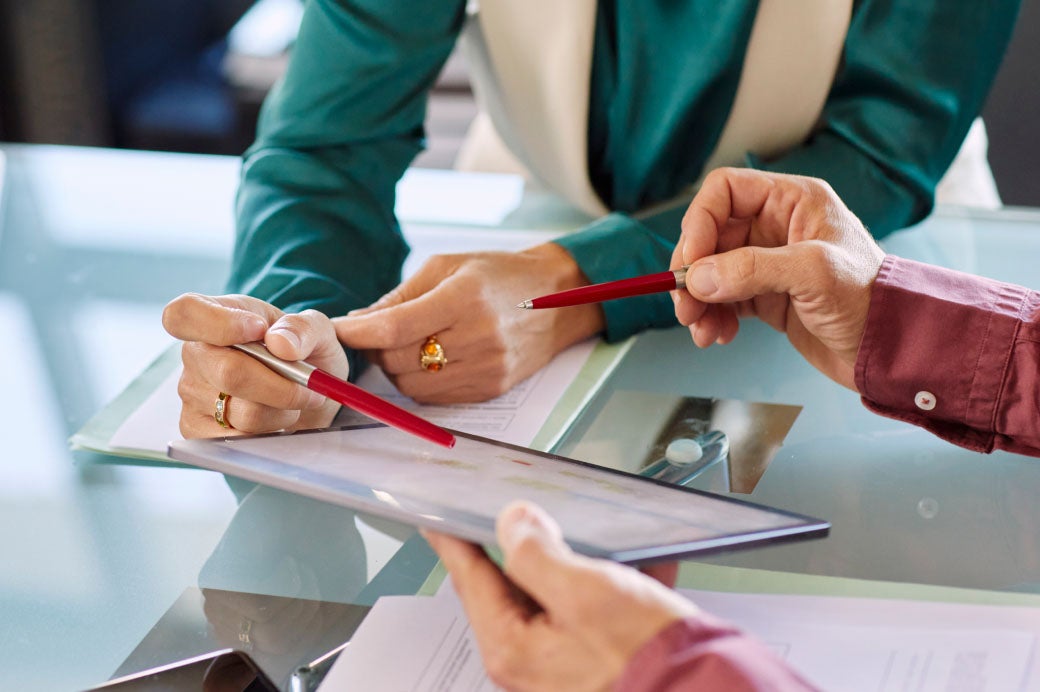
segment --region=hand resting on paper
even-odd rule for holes
[[[588,283],[566,251],[551,242],[521,253],[487,252],[434,256],[412,277],[372,305],[333,320],[314,310],[289,315],[262,300],[242,295],[212,297],[185,293],[166,306],[162,321],[168,333],[185,342],[181,353],[185,371],[178,386],[182,404],[180,427],[185,438],[325,427],[333,420],[339,405],[288,381],[228,345],[262,340],[276,357],[306,361],[344,379],[349,367],[343,348],[356,348],[383,370],[402,393],[422,403],[477,402],[497,397],[544,366],[560,351],[603,330],[603,312],[595,304],[561,311],[516,311],[515,304],[527,296],[569,288]],[[433,334],[444,348],[448,363],[441,372],[426,372],[419,363],[420,347]],[[214,418],[215,402],[221,391],[231,396],[225,419],[231,428],[222,428]]]
[[[866,229],[823,180],[742,169],[716,169],[706,179],[682,221],[682,236],[672,255],[672,269],[692,263],[686,279],[686,291],[675,291],[675,313],[681,323],[688,326],[695,343],[701,347],[730,342],[739,330],[739,316],[754,315],[787,335],[791,342],[810,363],[837,382],[853,389],[854,367],[870,304],[871,291],[885,255]]]
[[[517,310],[514,306],[527,297],[588,284],[571,256],[556,244],[548,243],[520,252],[480,252],[432,256],[416,274],[370,306],[333,319],[340,341],[361,351],[368,360],[382,368],[401,393],[423,403],[452,403],[484,401],[499,396],[543,367],[560,351],[601,331],[605,325],[602,310],[594,305],[558,310],[534,311]],[[418,354],[426,338],[435,334],[449,362],[441,372],[425,372],[419,365]]]

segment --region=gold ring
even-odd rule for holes
[[[437,340],[435,335],[431,335],[425,342],[420,349],[420,356],[419,361],[422,368],[429,372],[437,372],[443,369],[448,363],[444,349]]]
[[[231,396],[223,392],[220,392],[215,403],[215,408],[214,419],[222,428],[229,429],[231,427],[226,418],[228,404],[230,400]]]

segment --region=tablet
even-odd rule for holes
[[[458,442],[449,450],[382,425],[363,425],[293,433],[175,441],[169,445],[169,455],[177,460],[415,526],[427,527],[479,543],[495,544],[495,516],[509,502],[522,498],[539,504],[560,523],[565,540],[578,552],[631,564],[678,558],[775,541],[827,535],[828,522],[719,495],[673,485],[595,465],[454,431]]]

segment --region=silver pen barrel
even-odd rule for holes
[[[231,346],[255,358],[274,371],[292,381],[304,386],[307,386],[311,373],[317,368],[309,363],[300,361],[294,362],[285,361],[275,356],[260,342],[253,342],[244,344],[235,344]]]

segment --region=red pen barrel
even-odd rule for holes
[[[530,301],[530,309],[559,308],[601,302],[614,299],[665,292],[677,289],[677,276],[673,271],[667,271],[654,274],[576,288],[532,299]]]
[[[338,379],[321,370],[316,369],[310,374],[307,385],[308,388],[382,423],[400,429],[447,448],[452,448],[455,444],[455,437],[448,431],[408,411],[378,397],[355,385]]]

